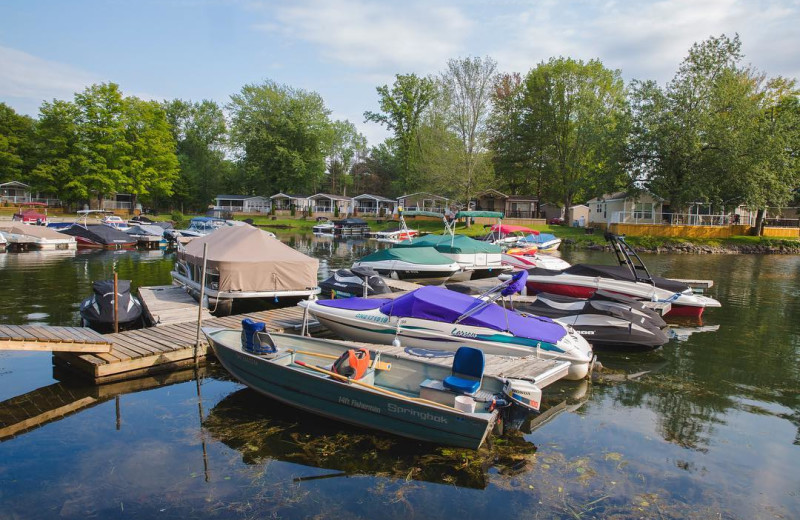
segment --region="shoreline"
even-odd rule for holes
[[[644,246],[636,244],[632,240],[628,243],[639,253],[668,254],[715,254],[726,255],[749,254],[782,255],[793,255],[800,254],[800,242],[796,242],[796,245],[782,243],[777,245],[755,244],[736,244],[718,245],[696,244],[689,242],[684,242],[676,244],[665,244],[654,246]],[[567,247],[597,251],[612,251],[611,246],[600,244],[589,244],[565,240],[564,243]]]

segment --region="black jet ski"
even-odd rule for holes
[[[80,306],[80,315],[85,325],[99,332],[114,332],[114,280],[104,280],[102,281],[95,281],[92,285],[93,294],[82,302]],[[118,280],[117,289],[117,300],[119,309],[117,318],[120,330],[137,328],[143,325],[142,306],[140,302],[135,296],[131,295],[130,280]]]
[[[647,308],[640,302],[624,296],[598,290],[591,298],[583,299],[545,293],[539,293],[533,302],[515,302],[514,308],[519,312],[552,318],[566,325],[570,325],[595,347],[656,348],[668,342],[669,338],[663,329],[667,325],[658,314]]]
[[[391,291],[377,272],[372,267],[354,267],[350,269],[339,269],[331,276],[318,284],[321,289],[321,293],[320,297],[327,298],[340,298],[363,297],[366,283],[367,296],[390,293]]]

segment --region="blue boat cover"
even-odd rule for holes
[[[426,286],[383,304],[380,309],[383,314],[401,317],[411,317],[453,323],[466,312],[484,303],[479,299],[437,286]],[[564,327],[548,318],[521,315],[503,308],[496,304],[492,303],[459,322],[468,326],[484,327],[500,331],[507,331],[516,336],[556,344],[566,333]],[[361,298],[352,298],[344,301],[356,300]]]
[[[317,304],[328,307],[359,311],[362,310],[369,310],[377,308],[393,300],[386,298],[367,298],[353,297],[351,298],[340,299],[318,300]]]
[[[555,235],[546,233],[541,233],[537,235],[535,234],[530,234],[518,241],[521,242],[535,244],[542,244],[556,239]]]

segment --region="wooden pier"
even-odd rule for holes
[[[79,327],[64,327],[23,325],[19,326],[11,325],[0,325],[0,350],[52,351],[58,352],[99,353],[111,353],[112,345],[108,338],[90,329]]]
[[[180,323],[103,335],[104,339],[112,345],[108,353],[77,354],[62,352],[54,352],[54,362],[56,366],[76,373],[97,383],[140,377],[161,371],[185,367],[194,364],[196,344],[198,359],[205,358],[208,348],[205,338],[201,333],[199,345],[197,341],[197,323]],[[218,318],[202,320],[202,327],[241,328],[241,321],[245,318],[266,322],[268,332],[299,332],[305,310],[297,306]]]
[[[173,285],[140,287],[138,293],[148,322],[156,326],[168,325],[191,322],[196,323],[198,316],[198,302],[187,293],[182,287]],[[204,308],[202,317],[203,321],[212,317],[208,309]]]

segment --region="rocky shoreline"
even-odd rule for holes
[[[685,243],[662,245],[655,247],[648,247],[634,246],[634,250],[638,252],[661,254],[661,253],[668,254],[800,254],[800,241],[796,246],[787,244],[773,245],[747,244],[738,244],[714,246],[708,245],[701,245],[685,242]],[[612,251],[611,247],[607,245],[597,244],[586,245],[573,243],[574,247],[600,251]]]

